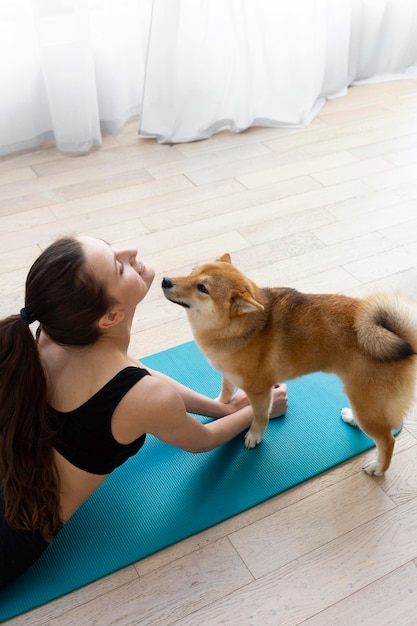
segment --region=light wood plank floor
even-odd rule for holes
[[[256,128],[240,134],[220,132],[208,141],[166,147],[137,136],[137,121],[132,121],[118,137],[106,136],[102,148],[84,156],[65,157],[52,146],[0,160],[0,315],[16,313],[23,304],[23,284],[28,268],[41,249],[56,235],[73,232],[103,237],[114,245],[136,245],[144,259],[156,268],[157,276],[148,298],[138,309],[131,348],[140,357],[192,339],[183,311],[164,300],[159,286],[162,275],[188,271],[196,264],[229,250],[237,266],[262,285],[286,285],[313,292],[340,292],[357,295],[381,288],[417,295],[417,80],[353,87],[345,97],[328,102],[309,128],[293,130]],[[356,458],[226,522],[51,603],[9,621],[14,625],[215,625],[220,624],[266,626],[305,624],[309,626],[417,624],[417,411],[412,411],[399,438],[391,469],[383,479],[372,478],[361,472],[363,458]]]

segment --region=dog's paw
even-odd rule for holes
[[[353,411],[349,408],[342,408],[341,411],[341,417],[344,422],[352,426],[357,426],[357,423],[354,416]]]
[[[362,469],[368,474],[370,475],[377,476],[383,476],[384,472],[379,471],[378,468],[378,463],[376,457],[365,464]]]
[[[256,435],[250,431],[246,434],[244,443],[246,449],[250,449],[255,447],[260,443],[262,439],[262,435]]]

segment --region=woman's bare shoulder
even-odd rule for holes
[[[171,413],[180,410],[185,411],[182,400],[174,390],[164,381],[148,374],[139,380],[124,397],[114,412],[112,420],[112,427],[113,435],[119,443],[129,443],[145,433],[153,432],[156,423],[164,422]]]

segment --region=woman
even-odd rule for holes
[[[233,438],[250,426],[253,414],[245,396],[241,392],[227,405],[199,394],[162,374],[144,369],[139,362],[128,354],[131,326],[136,307],[146,295],[154,278],[154,271],[137,259],[137,250],[115,250],[102,240],[81,237],[59,239],[44,251],[30,269],[26,283],[25,306],[18,315],[12,315],[0,323],[0,588],[24,571],[36,560],[69,518],[102,483],[111,472],[139,450],[147,432],[174,446],[193,453],[211,450]],[[271,417],[282,415],[287,407],[286,386],[275,388]],[[221,419],[204,424],[190,415],[187,411]],[[36,340],[29,326],[35,320],[39,324]]]

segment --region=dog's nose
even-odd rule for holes
[[[173,283],[170,277],[164,277],[162,281],[161,285],[163,289],[170,289],[173,287]]]

